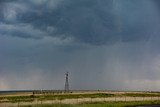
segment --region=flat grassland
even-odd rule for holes
[[[73,91],[69,93],[61,93],[57,92],[53,93],[48,92],[44,91],[46,92],[36,93],[32,92],[26,93],[19,93],[17,92],[13,94],[0,94],[0,107],[2,106],[8,107],[12,106],[27,107],[123,107],[127,106],[144,105],[156,104],[160,104],[160,93],[158,92],[123,92],[103,91]]]
[[[95,103],[89,103],[75,104],[48,104],[34,105],[20,106],[21,107],[133,107],[140,106],[151,105],[155,105],[159,104],[160,106],[160,102],[158,101],[153,101],[155,102],[151,101],[143,101],[137,102],[131,101],[133,102],[109,102]]]

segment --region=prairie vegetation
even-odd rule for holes
[[[21,107],[121,107],[139,105],[158,104],[160,104],[160,93],[158,92],[92,92],[94,93],[88,92],[81,92],[79,93],[63,93],[45,94],[39,94],[21,95],[15,94],[17,95],[0,95],[0,106],[5,104],[14,105]]]
[[[160,104],[160,102],[158,101],[153,101],[155,102],[151,101],[142,101],[140,102],[110,102],[96,103],[86,103],[73,105],[65,104],[46,104],[42,105],[44,104],[40,105],[35,105],[21,106],[19,107],[133,107],[138,106],[151,105],[155,105]]]
[[[89,94],[87,93],[83,94],[85,93],[80,94],[68,93],[70,94],[65,93],[61,94],[50,94],[34,95],[18,96],[0,96],[0,101],[1,103],[6,102],[31,102],[35,100],[39,101],[54,100],[58,100],[71,99],[86,98],[102,98],[117,97],[160,97],[160,93],[151,93],[147,92],[139,93],[135,93],[129,92],[131,93],[122,93],[118,94],[112,93],[89,93]]]

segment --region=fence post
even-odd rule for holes
[[[41,106],[42,104],[42,98],[41,100]]]
[[[19,100],[18,102],[18,107],[19,107]]]
[[[59,99],[59,102],[61,106],[61,99]]]
[[[37,98],[36,104],[38,107],[38,100]]]

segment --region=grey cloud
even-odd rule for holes
[[[0,85],[1,89],[43,89],[41,88],[50,89],[64,89],[64,73],[68,70],[70,74],[69,80],[71,89],[94,89],[133,90],[158,90],[160,86],[154,82],[159,83],[159,63],[160,59],[159,54],[159,50],[155,49],[148,48],[151,44],[147,45],[145,42],[135,43],[130,43],[130,42],[104,46],[94,46],[86,45],[82,46],[68,45],[55,45],[52,41],[41,39],[37,41],[28,39],[15,38],[3,36],[0,37],[0,71],[1,81]],[[145,85],[149,83],[151,85]]]
[[[51,1],[47,0],[39,0],[35,1],[25,0],[14,0],[10,1],[1,1],[0,6],[0,30],[0,89],[40,89],[44,88],[49,89],[64,89],[64,73],[69,70],[69,80],[71,89],[96,89],[129,90],[160,90],[159,85],[160,81],[158,76],[160,68],[159,32],[159,20],[158,9],[159,9],[158,1],[152,0],[137,0],[139,1],[130,0],[70,0],[58,2],[58,0],[51,0],[57,2],[52,4],[54,8],[48,7],[48,6]],[[11,9],[13,7],[15,10],[20,8],[24,11],[16,11],[17,13],[15,20],[11,19],[7,20],[4,18],[3,13],[5,8]],[[17,5],[12,5],[12,3]]]
[[[85,0],[76,1],[70,0],[68,2],[63,4],[59,7],[58,6],[55,10],[49,11],[49,9],[45,10],[41,9],[43,15],[37,14],[30,14],[26,17],[21,18],[21,22],[32,23],[34,26],[39,27],[39,25],[43,25],[41,27],[42,29],[46,27],[46,25],[50,25],[55,27],[57,29],[56,36],[62,35],[66,35],[66,37],[70,36],[74,37],[77,42],[80,42],[90,44],[99,44],[97,45],[106,44],[110,44],[110,42],[115,43],[113,42],[122,41],[122,42],[135,41],[148,40],[153,32],[154,32],[154,28],[158,27],[159,26],[157,22],[158,21],[157,14],[154,10],[156,10],[150,5],[149,5],[151,1],[146,1],[142,0],[138,2],[136,1],[120,1],[122,2],[116,1],[114,2],[110,0],[106,1],[106,0],[97,1]]]
[[[0,29],[1,35],[7,35],[19,37],[26,38],[32,38],[39,39],[43,37],[44,35],[46,36],[48,35],[47,32],[43,31],[40,30],[35,28],[31,25],[27,24],[9,24],[1,23],[0,25]]]
[[[19,21],[16,23],[28,23],[32,25],[37,29],[43,30],[50,26],[55,28],[57,32],[53,32],[50,36],[54,37],[65,38],[71,37],[75,39],[75,42],[90,44],[97,45],[112,44],[118,42],[144,41],[148,41],[152,34],[155,30],[154,29],[159,26],[159,22],[157,17],[156,8],[149,4],[155,2],[142,0],[140,1],[132,1],[130,0],[126,2],[125,0],[120,1],[114,0],[105,0],[97,1],[99,0],[94,1],[90,0],[68,0],[67,2],[63,0],[57,1],[59,0],[42,0],[28,1],[22,2],[21,0],[13,3],[18,3],[24,5],[26,8],[28,5],[28,12],[20,12],[17,19]],[[51,4],[52,9],[47,6]],[[36,36],[36,31],[35,34]]]

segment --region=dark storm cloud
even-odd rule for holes
[[[71,89],[98,89],[143,90],[159,90],[160,84],[159,86],[160,81],[158,75],[160,75],[160,53],[159,46],[160,40],[159,33],[160,35],[159,4],[159,0],[0,0],[0,78],[0,89],[40,89],[44,88],[49,89],[63,89],[64,81],[64,72],[69,71]]]
[[[15,1],[4,3],[7,10],[4,11],[3,14],[7,16],[3,18],[4,22],[8,22],[16,24],[17,23],[26,23],[32,25],[36,29],[41,30],[46,32],[46,34],[41,36],[49,36],[61,38],[61,39],[69,37],[74,38],[75,42],[97,45],[112,44],[116,42],[143,41],[147,41],[150,37],[153,32],[154,26],[155,28],[154,21],[156,20],[154,11],[151,5],[149,5],[150,1],[143,1],[145,0],[138,1],[134,1],[128,0],[130,1],[121,0],[123,1],[107,0],[103,0],[99,1],[97,0],[93,1],[89,0],[67,0],[69,1],[61,0],[42,0],[38,1],[38,0],[33,1],[29,0],[28,1],[24,1],[18,0],[20,1]],[[21,37],[24,37],[24,35],[19,35],[18,33],[19,31],[10,32],[14,35]],[[26,37],[33,38],[36,36],[31,35],[27,35]],[[48,34],[47,29],[47,28],[52,28]],[[38,35],[35,31],[34,35]],[[12,3],[17,5],[11,5]],[[4,13],[4,12],[8,12],[8,14]],[[1,30],[5,33],[6,31]],[[23,11],[18,11],[21,9]],[[24,32],[24,34],[26,33],[28,32]]]
[[[20,24],[21,25],[15,24],[17,25],[9,24],[5,24],[1,23],[0,26],[1,35],[6,35],[4,36],[10,35],[14,37],[14,36],[24,38],[31,38],[38,39],[42,38],[42,35],[45,35],[45,32],[32,28],[34,27],[30,25]]]

